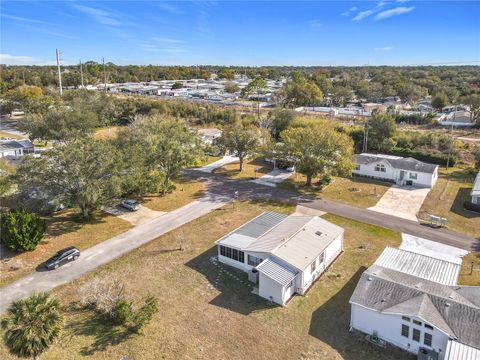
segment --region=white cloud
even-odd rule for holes
[[[413,7],[398,7],[380,12],[375,16],[375,20],[380,20],[395,16],[396,16],[408,13],[414,10],[416,8],[412,6]]]
[[[353,18],[353,21],[360,21],[367,17],[368,17],[374,13],[376,11],[372,10],[368,10],[360,12]]]
[[[77,4],[72,4],[73,7],[79,11],[89,16],[94,19],[97,23],[108,26],[118,26],[122,23],[118,20],[108,12],[100,9],[88,6]]]
[[[30,56],[17,56],[9,54],[0,54],[0,64],[13,65],[31,65],[36,63],[36,59]]]
[[[28,18],[12,15],[6,14],[2,14],[2,17],[8,19],[25,23],[45,24],[51,25],[49,24],[52,24],[47,22],[34,19]]]
[[[165,38],[153,37],[152,40],[163,43],[181,44],[184,44],[185,42],[186,41],[180,40],[169,38]]]
[[[322,27],[323,25],[320,21],[316,20],[311,20],[309,21],[309,25],[312,29],[313,28],[317,29]]]
[[[387,52],[395,49],[395,47],[393,46],[386,46],[384,47],[380,47],[374,48],[374,52],[375,51]]]
[[[352,13],[358,10],[358,7],[354,6],[352,7],[340,15],[344,16],[348,16]]]
[[[183,15],[186,13],[182,9],[175,5],[168,3],[163,2],[156,4],[161,10],[168,12],[175,15]]]

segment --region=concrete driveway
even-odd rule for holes
[[[396,185],[392,185],[381,198],[375,206],[369,208],[370,210],[391,215],[405,219],[414,221],[418,221],[417,215],[426,197],[431,189],[427,188],[403,187]]]
[[[210,173],[214,170],[230,163],[237,161],[239,161],[239,157],[229,156],[224,156],[223,158],[216,161],[212,163],[202,167],[193,169],[203,172]]]
[[[167,212],[156,211],[152,210],[147,207],[140,205],[139,210],[135,211],[131,211],[122,207],[120,205],[113,207],[107,207],[103,210],[108,213],[118,217],[130,223],[135,226],[143,224],[165,214]]]
[[[293,172],[291,172],[281,169],[275,169],[270,172],[259,178],[251,181],[258,184],[274,187],[288,178],[293,175]]]

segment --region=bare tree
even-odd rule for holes
[[[119,302],[123,299],[124,289],[124,285],[118,278],[105,277],[107,278],[96,278],[83,285],[79,290],[82,305],[94,308],[97,311],[111,318],[115,316],[115,309]]]

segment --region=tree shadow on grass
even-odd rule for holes
[[[232,267],[216,262],[217,251],[216,247],[212,247],[184,265],[204,275],[211,285],[221,292],[209,303],[243,315],[247,315],[255,311],[273,308],[278,306],[271,304],[266,300],[256,295],[252,294],[253,286],[248,280],[247,274]]]
[[[465,210],[464,207],[464,203],[471,200],[470,195],[471,189],[469,188],[460,188],[457,193],[455,198],[450,209],[452,212],[466,218],[476,218],[480,217],[480,214],[478,214],[474,212]]]
[[[367,268],[362,266],[341,289],[326,302],[313,312],[309,330],[309,334],[327,344],[339,352],[344,360],[401,359],[411,359],[410,354],[390,346],[386,349],[379,348],[374,345],[367,342],[362,334],[358,333],[350,333],[349,330],[351,307],[349,300],[359,280],[361,275]]]
[[[92,311],[81,309],[71,311],[79,315],[80,320],[71,322],[66,326],[66,330],[73,336],[86,336],[93,337],[93,341],[92,343],[81,348],[80,352],[82,356],[90,356],[96,354],[94,353],[105,351],[108,347],[118,345],[126,341],[137,334],[131,330],[123,326],[118,326],[113,324],[108,320]]]
[[[99,212],[93,219],[86,221],[80,221],[78,218],[76,213],[71,210],[67,210],[65,211],[59,212],[47,219],[47,229],[46,234],[54,237],[69,233],[74,232],[78,230],[83,226],[89,224],[89,225],[102,223],[106,217],[111,216],[110,214],[103,212]]]

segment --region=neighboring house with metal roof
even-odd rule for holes
[[[438,178],[438,165],[431,164],[422,162],[413,158],[405,158],[397,156],[378,154],[363,153],[355,155],[356,167],[352,172],[355,175],[382,180],[394,183],[403,186],[415,186],[432,188],[435,184]]]
[[[451,360],[479,360],[480,348],[480,286],[457,286],[457,280],[461,264],[443,259],[424,255],[411,251],[387,247],[374,264],[363,273],[350,299],[351,309],[351,328],[365,333],[374,339],[379,339],[419,355],[429,353],[430,359]]]
[[[258,295],[284,306],[295,293],[303,295],[343,250],[343,243],[344,229],[316,216],[288,216],[272,212],[265,212],[215,242],[218,248],[218,257],[219,261],[249,273],[249,279],[258,284]]]
[[[0,140],[0,158],[8,157],[13,158],[21,157],[25,154],[34,154],[34,147],[33,143],[28,140]]]
[[[199,135],[202,140],[202,142],[208,145],[214,145],[218,138],[222,137],[222,131],[216,128],[207,128],[203,129],[199,129],[197,130]]]
[[[474,181],[472,190],[470,196],[471,194],[471,202],[474,204],[480,205],[480,171],[479,171]]]

